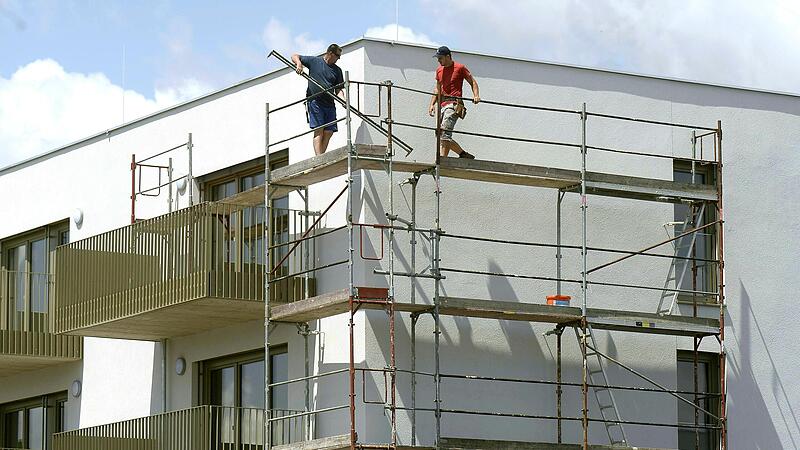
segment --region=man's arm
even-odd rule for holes
[[[336,84],[341,86],[334,90],[334,94],[338,97],[344,101],[346,101],[346,97],[344,94],[344,90],[343,86],[344,82],[344,78],[342,73],[341,70],[338,70],[338,76],[336,80]]]
[[[470,74],[468,74],[465,78],[470,84],[473,94],[473,103],[478,104],[480,101],[479,87],[476,79]]]
[[[435,107],[438,95],[440,91],[440,84],[438,80],[437,80],[433,94],[430,102],[428,111],[429,115],[433,117],[435,113]]]
[[[295,70],[299,75],[303,72],[304,67],[301,60],[301,56],[298,54],[293,54],[291,57],[292,62],[295,64]]]

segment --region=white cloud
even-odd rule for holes
[[[35,155],[112,127],[122,123],[122,88],[114,84],[102,73],[85,74],[67,72],[57,61],[45,59],[32,62],[20,68],[9,78],[0,77],[0,167]],[[131,90],[125,90],[125,120],[129,121],[207,92],[209,87],[191,78],[172,88],[157,90],[153,99]]]
[[[722,83],[800,92],[800,59],[794,57],[800,50],[800,8],[795,0],[767,0],[759,3],[748,0],[730,0],[722,6],[714,0],[655,1],[634,0],[554,1],[548,0],[496,0],[492,2],[481,0],[422,0],[424,12],[436,17],[440,32],[452,39],[451,46],[524,57]]]
[[[367,37],[372,37],[389,40],[430,45],[439,45],[426,35],[426,34],[414,32],[410,27],[400,26],[393,24],[388,24],[381,27],[371,27],[367,29],[364,35]]]
[[[268,51],[275,50],[285,55],[295,53],[306,55],[315,55],[320,53],[326,49],[328,44],[324,40],[312,38],[309,33],[293,34],[290,28],[285,25],[273,16],[268,22],[263,31],[262,36],[262,40]]]

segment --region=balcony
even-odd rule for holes
[[[262,318],[264,313],[264,208],[215,203],[204,203],[175,212],[147,220],[56,248],[56,293],[55,328],[57,332],[80,335],[132,339],[155,340],[185,335]],[[292,255],[272,275],[271,302],[288,303],[314,294],[315,284],[309,273],[295,277],[287,275],[308,270],[306,255],[313,250],[313,244],[307,241],[302,243],[312,248]],[[272,209],[273,233],[270,245],[285,243],[302,233],[302,226],[309,222],[302,212],[283,209]],[[285,246],[271,253],[277,258],[285,254]]]
[[[82,356],[82,338],[75,336],[61,336],[53,333],[52,313],[52,275],[43,273],[20,272],[0,269],[0,378],[18,373],[61,363],[80,360]]]
[[[264,448],[264,409],[214,406],[200,406],[183,410],[55,434],[53,442],[53,450],[92,450],[96,449],[119,450],[221,450],[226,449],[259,450]],[[284,410],[272,410],[273,426],[272,444],[276,446],[304,441],[306,416],[295,416],[300,412]]]

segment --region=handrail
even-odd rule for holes
[[[381,133],[384,137],[389,137],[388,131],[384,130],[381,126],[359,110],[350,105],[350,111],[376,130]],[[280,61],[284,63],[288,68],[293,69],[291,62],[277,51],[273,50],[267,56],[275,56]],[[408,156],[414,149],[403,141],[395,136],[392,136],[393,141],[398,143],[405,151]],[[311,82],[324,91],[327,89],[308,75],[303,72],[299,74],[307,80]],[[347,107],[346,102],[336,95],[331,95],[332,98],[343,106]]]
[[[131,449],[212,450],[223,448],[263,448],[265,437],[263,433],[265,418],[263,408],[257,408],[205,405],[184,409],[53,434],[53,446],[55,450],[91,450],[100,448],[112,450]],[[307,419],[301,410],[270,409],[268,421],[277,423],[273,427],[272,445],[290,444],[304,441]]]

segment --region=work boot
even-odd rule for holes
[[[459,154],[459,158],[471,159],[475,159],[475,156],[471,154],[466,151],[462,150],[463,151]]]

